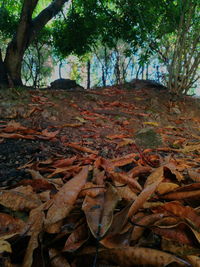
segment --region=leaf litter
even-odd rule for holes
[[[183,113],[173,114],[173,104],[167,92],[150,91],[145,89],[138,91],[127,90],[120,87],[109,87],[91,93],[95,101],[88,97],[91,91],[71,93],[71,98],[58,91],[56,104],[52,92],[31,91],[27,97],[30,104],[24,106],[24,115],[18,115],[17,105],[9,115],[1,118],[0,125],[0,185],[0,250],[2,266],[65,266],[69,267],[90,266],[168,266],[199,266],[200,258],[200,187],[199,183],[200,171],[199,136],[198,130],[200,126],[198,109],[193,104],[193,98],[182,99],[176,104]],[[157,97],[161,98],[158,117],[151,111],[151,98]],[[148,138],[143,142],[136,142],[137,132],[143,131],[147,129],[142,138]],[[147,134],[154,132],[153,147],[150,138]]]

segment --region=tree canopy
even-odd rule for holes
[[[189,75],[180,68],[176,70],[170,65],[175,64],[173,59],[176,55],[180,45],[177,40],[183,37],[183,32],[191,32],[183,38],[184,44],[191,43],[195,46],[191,50],[187,44],[187,50],[182,49],[180,60],[184,60],[188,56],[189,50],[195,51],[191,56],[190,65],[195,61],[195,66],[191,67],[193,79],[181,85],[185,87],[190,87],[195,80],[199,62],[199,35],[198,30],[199,24],[199,13],[200,5],[198,0],[161,0],[157,1],[151,0],[84,0],[75,0],[71,1],[63,0],[49,1],[45,0],[19,1],[8,0],[10,1],[3,1],[0,7],[0,39],[4,44],[3,55],[0,56],[0,84],[10,82],[15,85],[22,85],[21,75],[22,62],[27,48],[36,40],[45,43],[50,41],[52,46],[53,51],[60,59],[64,59],[67,55],[74,54],[81,56],[93,51],[98,47],[105,46],[111,49],[117,49],[117,42],[121,40],[129,45],[126,53],[133,54],[140,49],[145,50],[141,60],[147,62],[149,57],[154,53],[165,64],[169,73],[166,79],[171,79],[171,85],[177,83],[179,76],[187,76]],[[167,44],[171,43],[172,45],[170,54]],[[46,36],[45,32],[48,32],[48,38],[43,38]],[[180,28],[185,29],[181,33]],[[176,76],[175,82],[172,76]],[[51,24],[46,24],[51,20]],[[172,72],[177,72],[174,74],[169,74]]]

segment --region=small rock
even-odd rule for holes
[[[138,146],[143,149],[150,148],[157,148],[161,146],[162,146],[162,140],[161,136],[157,133],[151,128],[146,128],[137,132],[135,136],[135,141]]]
[[[57,89],[72,90],[76,89],[81,90],[85,89],[81,86],[77,84],[75,80],[65,79],[58,79],[54,81],[51,84],[51,89]]]

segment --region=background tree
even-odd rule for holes
[[[35,38],[48,22],[60,12],[67,0],[63,0],[45,1],[46,4],[50,4],[48,6],[40,11],[36,10],[37,6],[42,1],[34,0],[24,0],[19,2],[22,4],[21,9],[18,6],[18,14],[20,13],[17,23],[16,27],[14,27],[13,36],[6,49],[5,58],[2,57],[2,53],[0,56],[0,84],[8,84],[10,79],[12,84],[17,86],[22,85],[21,73],[22,63],[23,57],[26,50],[28,48]],[[8,5],[6,6],[4,1],[1,8],[4,12],[8,12]],[[5,32],[5,27],[2,27],[3,31]],[[9,1],[9,5],[12,1]],[[0,21],[2,22],[2,18]]]
[[[35,87],[33,88],[38,88],[42,87],[46,84],[49,77],[51,77],[52,72],[55,65],[56,64],[54,56],[52,56],[51,30],[52,29],[50,29],[46,27],[41,32],[34,40],[28,48],[25,53],[22,64],[22,79],[25,85]]]
[[[168,71],[166,79],[167,85],[170,90],[174,93],[179,94],[187,94],[190,89],[200,77],[198,70],[200,62],[200,2],[195,0],[186,0],[176,4],[179,6],[180,17],[179,22],[176,31],[170,34],[165,35],[161,38],[160,43],[161,58],[166,66]]]
[[[73,53],[77,55],[81,55],[89,51],[96,51],[100,47],[107,47],[114,50],[113,54],[115,59],[115,70],[116,82],[119,83],[126,78],[124,74],[121,79],[120,68],[120,57],[118,52],[117,43],[122,40],[129,45],[132,50],[133,54],[141,54],[139,61],[139,67],[136,75],[136,79],[140,74],[143,79],[145,76],[145,68],[149,69],[148,64],[150,57],[155,55],[160,59],[160,63],[166,68],[165,82],[171,91],[175,91],[178,93],[186,93],[198,77],[193,73],[197,71],[199,63],[199,52],[197,52],[199,45],[198,31],[199,23],[199,5],[197,0],[160,0],[159,3],[152,0],[122,0],[98,1],[88,0],[82,1],[78,0],[74,0],[70,10],[65,18],[61,18],[57,23],[58,27],[54,27],[54,37],[56,49],[65,56]],[[187,83],[185,78],[180,81],[180,77],[184,71],[180,69],[180,63],[185,61],[187,56],[187,63],[181,64],[186,66],[190,69],[187,76],[189,79]],[[171,52],[167,54],[162,51],[168,41],[171,45]],[[193,55],[182,56],[187,51],[193,51]],[[192,6],[191,11],[187,10],[187,6]],[[105,70],[102,69],[102,75],[105,75]],[[145,51],[142,55],[139,51]],[[149,72],[146,70],[147,76]],[[103,81],[104,86],[106,81]]]

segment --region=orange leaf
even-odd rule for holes
[[[69,166],[61,168],[57,168],[54,172],[47,176],[49,177],[47,178],[51,178],[57,174],[61,173],[65,173],[71,171],[79,171],[81,167],[79,165],[75,165],[73,166]]]
[[[126,156],[118,158],[112,159],[111,162],[113,165],[113,166],[117,167],[124,166],[133,162],[135,162],[135,159],[134,159],[136,155],[137,154],[133,153],[131,154],[127,154]]]
[[[128,172],[128,175],[133,178],[143,175],[146,175],[151,173],[152,169],[151,167],[147,166],[138,166],[136,167],[135,167]]]
[[[50,139],[55,137],[59,132],[59,130],[52,132],[50,132],[46,129],[42,131],[42,135],[49,138]]]
[[[182,228],[180,224],[178,227],[173,228],[169,229],[153,228],[153,232],[167,239],[175,241],[179,243],[180,244],[184,244],[192,246],[193,244],[192,238],[191,237],[191,233],[190,236],[185,233],[184,224]]]
[[[183,218],[193,225],[197,228],[197,231],[200,227],[200,216],[196,213],[194,209],[188,206],[182,206],[180,203],[176,202],[168,202],[170,203],[166,203],[161,207],[166,210],[172,214],[174,214],[176,216]]]
[[[158,186],[162,181],[164,179],[163,174],[163,167],[160,167],[152,173],[147,179],[146,184],[145,182],[145,187],[141,193],[139,195],[130,208],[128,215],[128,217],[132,217],[138,210],[138,209],[142,207],[143,205],[151,196],[156,190]]]
[[[179,187],[178,185],[174,183],[163,182],[159,184],[156,191],[158,194],[164,194],[174,190],[175,189],[179,188]]]
[[[80,151],[88,153],[96,154],[97,156],[98,152],[99,151],[92,150],[89,148],[80,146],[80,145],[75,144],[71,143],[69,143],[65,144],[65,145],[73,148]]]
[[[7,235],[15,233],[19,233],[24,228],[25,224],[23,221],[17,218],[13,218],[13,217],[9,215],[4,213],[0,213],[0,234],[1,236],[5,234]]]
[[[138,181],[127,174],[126,173],[112,172],[114,171],[108,173],[110,174],[110,175],[113,180],[123,184],[127,184],[131,187],[130,188],[134,190],[135,189],[141,191],[142,189],[141,185],[137,182]]]
[[[30,135],[25,135],[14,133],[10,134],[4,133],[0,133],[0,137],[5,138],[9,138],[13,139],[11,138],[16,139],[30,139],[34,140],[35,138],[34,136]]]
[[[110,135],[106,136],[107,138],[112,140],[113,139],[119,139],[128,137],[128,135],[126,134],[112,134],[114,135]]]
[[[71,158],[66,158],[55,161],[52,165],[53,167],[58,168],[58,167],[61,168],[68,166],[73,164],[77,157],[75,156]]]

